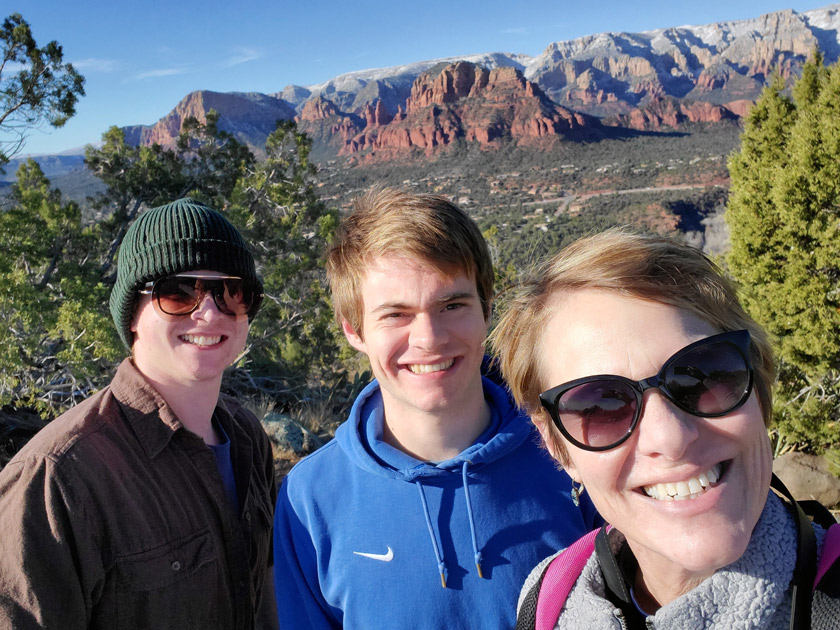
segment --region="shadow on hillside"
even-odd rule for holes
[[[602,135],[600,139],[609,140],[630,140],[638,138],[680,138],[689,136],[691,132],[674,130],[639,130],[623,127],[616,127],[604,126],[599,129]]]

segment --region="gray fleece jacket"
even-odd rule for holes
[[[661,608],[646,620],[648,628],[659,630],[780,630],[789,628],[791,601],[791,580],[796,560],[796,527],[787,509],[775,493],[771,492],[744,555],[735,562],[719,570],[697,587]],[[577,630],[581,628],[624,629],[622,612],[606,599],[604,580],[598,564],[597,555],[593,553],[571,591],[554,630]],[[519,600],[519,607],[525,596],[555,554],[542,562],[531,572],[524,585]],[[614,530],[610,535],[611,544],[617,549],[624,541],[620,533]],[[826,531],[814,525],[819,553],[822,547]]]

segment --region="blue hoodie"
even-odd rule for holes
[[[376,380],[366,387],[355,402],[349,419],[338,428],[335,439],[297,464],[288,475],[279,493],[274,526],[275,584],[281,629],[336,628],[375,630],[470,628],[485,630],[514,628],[517,596],[530,570],[542,559],[569,544],[601,522],[588,499],[575,508],[570,497],[570,479],[538,445],[538,436],[527,418],[518,413],[505,390],[484,377],[484,392],[492,411],[491,425],[471,446],[456,457],[436,464],[419,461],[382,441],[383,417],[382,397]]]

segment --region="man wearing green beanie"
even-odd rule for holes
[[[187,198],[142,213],[127,231],[119,253],[117,278],[109,304],[119,335],[131,353],[107,387],[48,424],[0,473],[0,628],[153,629],[247,630],[277,627],[271,567],[271,529],[276,490],[271,445],[258,420],[231,397],[220,395],[222,373],[244,351],[249,325],[262,300],[262,286],[249,248],[236,228],[218,212]]]

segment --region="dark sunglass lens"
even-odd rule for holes
[[[244,315],[248,313],[254,301],[254,291],[241,279],[226,279],[219,282],[214,289],[214,297],[219,308],[223,312],[230,315]]]
[[[747,362],[737,347],[728,342],[720,342],[699,347],[682,355],[667,368],[664,381],[668,391],[676,404],[690,413],[701,416],[719,416],[730,412],[742,403],[749,392],[750,380],[750,371]]]
[[[181,316],[192,313],[208,293],[212,295],[215,305],[221,313],[232,316],[251,314],[257,309],[259,297],[253,286],[239,278],[195,278],[186,276],[173,276],[161,279],[154,284],[153,297],[160,312],[168,315]]]
[[[620,441],[628,432],[635,416],[637,405],[637,398],[632,388],[626,383],[616,380],[603,380],[581,384],[561,394],[557,401],[557,415],[567,432],[576,440],[582,444],[595,447],[605,447]]]
[[[186,314],[194,310],[198,297],[196,286],[196,279],[190,278],[169,277],[158,281],[155,285],[154,295],[161,310],[165,313],[173,315]]]

